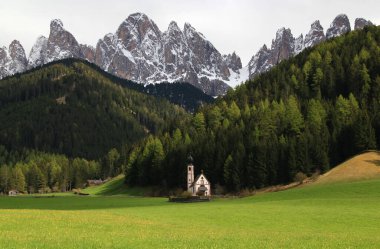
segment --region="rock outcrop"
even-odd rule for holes
[[[354,30],[358,30],[362,29],[366,26],[370,26],[375,25],[372,22],[363,18],[357,18],[355,19]]]
[[[0,78],[1,78],[26,71],[27,64],[27,60],[25,54],[24,48],[22,46],[19,41],[15,40],[13,41],[12,41],[8,48],[4,47],[0,48]]]
[[[348,17],[344,14],[340,14],[334,19],[326,33],[326,38],[329,39],[336,37],[351,31],[351,28],[350,23]]]
[[[268,70],[284,59],[287,59],[300,53],[306,48],[314,46],[324,41],[344,34],[352,30],[351,28],[349,20],[347,16],[343,14],[336,17],[331,24],[325,35],[323,28],[318,20],[312,23],[310,30],[306,35],[304,39],[302,33],[296,40],[292,35],[290,29],[281,28],[276,34],[276,39],[272,41],[272,45],[269,50],[265,45],[253,56],[248,64],[249,72],[249,78],[254,78],[255,76]],[[355,29],[360,29],[368,25],[374,25],[370,22],[362,18],[357,18],[355,21]]]
[[[304,46],[305,48],[314,46],[315,45],[325,40],[326,39],[323,28],[320,23],[319,20],[317,20],[311,24],[311,26],[310,30],[307,35],[306,33],[304,44]]]

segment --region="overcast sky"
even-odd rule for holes
[[[326,31],[335,16],[341,13],[347,14],[350,19],[352,28],[356,17],[362,17],[372,20],[375,24],[380,24],[380,0],[256,0],[107,0],[103,1],[99,0],[0,0],[0,46],[8,46],[13,39],[19,40],[28,54],[37,37],[41,35],[49,36],[49,22],[56,17],[62,20],[65,28],[73,34],[79,42],[95,46],[99,38],[103,37],[106,33],[115,32],[120,23],[131,14],[137,12],[142,12],[146,14],[157,24],[161,31],[165,31],[172,20],[176,21],[181,28],[188,22],[206,37],[223,55],[235,51],[242,58],[242,62],[245,66],[253,54],[265,43],[269,45],[278,28],[283,26],[291,29],[294,36],[308,32],[311,23],[318,18]]]

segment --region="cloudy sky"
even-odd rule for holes
[[[58,18],[62,20],[65,28],[73,34],[79,42],[95,46],[99,38],[103,37],[106,33],[115,32],[120,23],[130,14],[137,12],[142,12],[146,14],[157,24],[161,31],[165,31],[172,20],[176,21],[181,28],[186,21],[206,36],[222,54],[236,52],[242,59],[243,65],[247,64],[251,56],[265,43],[270,45],[277,29],[283,26],[291,28],[294,36],[308,32],[311,23],[318,18],[326,31],[335,16],[341,13],[347,14],[350,19],[352,27],[355,17],[364,17],[371,20],[376,24],[380,24],[380,0],[244,0],[104,0],[0,0],[0,46],[8,46],[13,39],[19,40],[28,54],[37,37],[41,35],[48,36],[50,19]]]

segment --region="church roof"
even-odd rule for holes
[[[194,184],[198,181],[201,176],[203,176],[203,178],[209,182],[208,180],[202,172],[201,174],[200,174],[196,177],[194,181],[190,186],[194,186]]]

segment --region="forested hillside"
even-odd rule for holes
[[[41,68],[35,69],[23,74],[7,78],[0,81],[0,164],[0,192],[17,187],[20,191],[29,189],[33,192],[43,189],[67,189],[73,187],[81,187],[87,179],[96,177],[103,178],[119,174],[132,145],[140,141],[150,134],[159,135],[181,125],[182,120],[186,120],[189,115],[184,109],[170,103],[166,99],[153,97],[134,89],[141,87],[133,83],[123,80],[118,81],[90,65],[79,60],[67,60],[59,62],[55,62]],[[24,182],[17,185],[17,181]]]
[[[189,124],[179,126],[173,133],[155,137],[151,136],[143,145],[134,148],[129,157],[125,171],[128,184],[150,185],[185,186],[186,158],[189,153],[193,155],[196,171],[203,170],[213,184],[225,185],[229,191],[236,191],[243,188],[259,188],[269,185],[292,181],[298,172],[308,175],[326,171],[332,166],[354,154],[367,149],[376,149],[380,142],[380,27],[373,26],[341,36],[325,42],[313,48],[305,50],[297,56],[281,63],[268,72],[261,75],[232,91],[215,104],[206,106],[194,115]]]
[[[60,153],[70,156],[82,156],[88,158],[95,158],[106,153],[109,149],[114,147],[119,148],[124,145],[131,145],[149,133],[158,134],[163,131],[177,126],[181,116],[187,115],[184,110],[171,104],[166,100],[158,99],[118,85],[83,63],[79,62],[68,63],[58,63],[25,74],[0,81],[0,131],[0,143],[12,150],[20,149],[25,147],[50,152]]]

